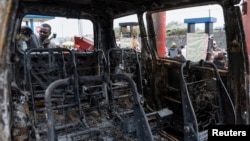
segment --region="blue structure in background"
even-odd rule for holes
[[[55,19],[55,17],[54,16],[50,16],[36,15],[26,15],[23,20],[26,24],[26,26],[29,26],[34,32],[34,22],[44,22],[48,20]],[[30,22],[30,26],[29,24]]]
[[[200,18],[196,18],[184,19],[184,23],[187,23],[188,24],[187,31],[188,29],[188,33],[194,33],[195,31],[195,24],[198,23],[205,23],[205,33],[207,33],[209,35],[213,34],[213,23],[217,22],[217,19],[213,17],[204,17]]]

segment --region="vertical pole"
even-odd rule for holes
[[[188,27],[187,26],[188,33],[195,33],[195,23],[188,23],[187,25]]]
[[[207,33],[209,35],[213,34],[213,23],[211,22],[205,22],[205,33]]]
[[[30,27],[34,33],[34,26],[33,19],[30,19]]]
[[[85,36],[83,34],[83,29],[82,20],[80,18],[78,21],[78,32],[80,33],[78,33],[80,37],[81,37]]]
[[[156,38],[157,46],[157,50],[159,57],[165,57],[166,45],[166,12],[160,12],[158,13],[153,15],[154,22],[157,39]]]

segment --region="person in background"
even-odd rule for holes
[[[215,47],[216,41],[214,39],[213,35],[210,35],[208,39],[208,45],[206,59],[205,60],[209,62],[213,62],[214,56],[213,55],[213,51]]]
[[[219,48],[218,47],[216,42],[214,39],[212,47],[212,52],[213,58],[214,58],[220,55],[221,53],[223,56],[224,52],[224,51]]]
[[[215,56],[214,57],[213,63],[216,65],[217,65],[218,68],[226,68],[226,64],[225,60],[224,53],[221,52],[219,53]]]
[[[218,48],[217,44],[215,40],[213,40],[212,45],[212,52],[209,60],[207,61],[212,62],[219,68],[227,68],[226,61],[225,52],[219,48]]]
[[[37,37],[36,36],[30,27],[26,26],[22,26],[21,29],[20,35],[22,40],[22,44],[21,47],[22,45],[22,50],[30,49],[33,48],[37,48],[37,43],[36,45],[37,41]]]
[[[186,61],[186,58],[182,55],[182,51],[183,50],[179,49],[177,51],[177,55],[173,58],[179,61],[184,62]]]
[[[212,37],[210,40],[209,38],[209,41],[207,53],[206,61],[213,62],[214,60],[218,55],[219,54],[224,52],[219,48],[218,47],[216,41],[216,39],[215,41]]]
[[[132,40],[132,48],[136,50],[136,51],[140,51],[140,46],[139,48],[140,45],[136,35],[133,35]]]
[[[38,39],[36,44],[38,45],[38,48],[55,48],[57,47],[55,43],[50,39],[55,38],[55,36],[54,36],[50,38],[49,37],[51,34],[51,26],[49,24],[45,23],[41,25],[39,31],[39,36],[36,38]]]
[[[171,45],[170,49],[168,50],[168,54],[170,58],[175,58],[173,57],[177,56],[178,52],[178,49],[175,42],[172,42]]]
[[[186,44],[185,46],[181,46],[181,51],[183,56],[186,58]]]
[[[213,40],[213,42],[212,47],[213,51],[219,51],[218,46],[217,48],[217,44],[215,40]]]

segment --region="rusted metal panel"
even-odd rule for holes
[[[12,5],[10,4],[14,1],[10,0],[1,0],[0,3],[0,49],[0,63],[1,67],[0,72],[0,116],[0,140],[3,141],[7,141],[11,140],[10,137],[10,115],[11,115],[9,111],[10,111],[9,94],[9,87],[8,74],[7,63],[6,59],[8,55],[7,54],[3,55],[4,47],[6,44],[8,24],[10,16],[11,10]]]
[[[8,78],[6,78],[8,73],[9,72],[5,71],[0,73],[0,111],[1,109],[0,116],[0,140],[2,141],[6,141],[10,140],[10,121],[9,104],[9,96],[8,92],[9,92],[7,88],[8,88]]]
[[[8,19],[10,15],[9,15],[11,7],[12,0],[1,0],[0,3],[0,20],[1,18],[0,23],[0,30],[1,28],[0,33],[0,56],[2,56],[2,51],[4,43],[5,37],[7,34],[6,35],[7,30],[6,32],[7,28],[6,28],[8,21]]]

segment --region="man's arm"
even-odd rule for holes
[[[56,42],[50,41],[47,47],[48,48],[57,48],[57,45],[54,43]]]

